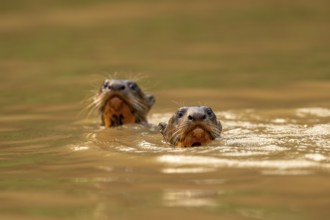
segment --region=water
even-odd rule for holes
[[[0,3],[0,219],[10,220],[69,219],[107,220],[114,219],[201,219],[328,220],[330,215],[330,104],[330,61],[329,1],[321,0],[264,1],[260,0],[248,1],[241,0],[229,1],[214,0],[194,1],[181,0],[72,1],[11,0]],[[86,106],[80,103],[92,94],[90,90],[97,90],[108,74],[117,72],[140,79],[139,86],[156,96],[156,103],[149,115],[150,127],[128,126],[112,129],[100,129],[98,115],[87,116],[80,111]],[[167,119],[180,105],[210,105],[223,124],[223,135],[208,146],[186,149],[175,148],[165,144],[154,126]]]
[[[175,148],[164,143],[155,126],[145,127],[138,125],[131,125],[110,129],[103,129],[98,126],[98,117],[82,118],[84,117],[71,118],[73,110],[77,110],[75,105],[40,109],[31,109],[19,115],[23,107],[17,105],[15,117],[0,117],[1,121],[7,126],[2,126],[1,156],[1,196],[2,202],[0,210],[1,219],[140,219],[161,217],[166,218],[175,217],[197,219],[203,218],[210,219],[326,219],[330,214],[327,208],[330,204],[329,172],[330,168],[330,109],[325,107],[262,109],[245,108],[219,111],[215,111],[224,128],[221,138],[204,147],[188,148]],[[149,115],[149,122],[153,125],[168,119],[173,112],[164,112],[160,110]]]

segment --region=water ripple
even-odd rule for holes
[[[141,155],[148,155],[154,158],[159,162],[168,165],[161,172],[168,173],[187,173],[210,172],[216,167],[254,168],[267,169],[278,170],[283,170],[278,175],[297,174],[306,174],[309,169],[318,168],[329,169],[330,157],[330,146],[329,142],[330,136],[329,109],[321,108],[302,108],[298,109],[268,110],[259,110],[251,109],[219,112],[215,112],[223,125],[222,137],[214,141],[207,146],[196,148],[176,148],[165,143],[155,126],[145,127],[138,125],[130,125],[112,129],[101,129],[87,136],[90,142],[104,150]],[[168,119],[173,114],[166,113],[162,114],[153,114],[149,121],[155,125]],[[88,148],[82,147],[74,150],[84,150]],[[283,172],[289,168],[290,172]]]
[[[203,165],[217,167],[227,167],[250,168],[257,168],[255,167],[264,168],[286,169],[305,168],[309,168],[320,167],[320,164],[315,162],[300,159],[298,160],[243,160],[227,159],[219,158],[204,156],[194,156],[172,155],[164,155],[159,157],[156,159],[160,162],[175,165]]]

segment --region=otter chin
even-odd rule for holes
[[[182,135],[183,137],[178,144],[178,146],[184,147],[188,146],[189,147],[193,147],[206,145],[208,143],[213,140],[212,135],[211,137],[210,131],[201,127],[197,126],[190,131],[183,135]]]
[[[137,84],[136,82],[130,80],[110,79],[105,80],[105,81],[100,89],[98,94],[94,96],[93,102],[94,108],[97,108],[100,114],[101,118],[101,125],[107,128],[112,127],[119,126],[124,124],[135,123],[147,123],[147,114],[155,102],[154,96],[144,94],[144,93]]]
[[[206,106],[190,106],[188,107],[183,107],[179,108],[173,116],[169,119],[168,123],[160,123],[159,125],[160,131],[164,138],[164,140],[172,145],[180,147],[193,147],[202,146],[206,145],[218,137],[219,137],[222,130],[221,122],[217,120],[216,116],[210,107]]]

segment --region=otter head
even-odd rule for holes
[[[210,107],[204,106],[192,106],[190,107],[183,107],[179,108],[175,114],[169,119],[168,123],[160,123],[159,126],[160,130],[164,137],[165,141],[166,141],[173,145],[183,147],[189,147],[200,146],[205,145],[216,138],[220,136],[222,128],[220,121],[217,121],[216,116]]]
[[[136,82],[129,80],[107,79],[103,84],[98,93],[94,98],[94,102],[100,112],[102,123],[106,127],[112,127],[121,125],[129,123],[146,123],[147,121],[146,116],[149,111],[155,102],[154,96],[150,95],[145,95],[139,87]]]

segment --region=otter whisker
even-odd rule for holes
[[[219,128],[215,125],[209,124],[210,128],[210,133],[213,139],[214,138],[215,138],[219,136],[221,132],[221,129]]]
[[[146,112],[148,110],[145,103],[142,103],[142,101],[132,99],[133,105],[136,108],[140,111],[142,112]]]
[[[144,107],[143,108],[143,104],[137,101],[134,101],[133,99],[132,104],[136,110],[137,109],[138,111],[145,112],[146,111]]]
[[[91,114],[98,110],[98,108],[99,102],[96,101],[94,96],[92,97],[91,97],[85,100],[84,102],[88,104],[82,109],[82,112],[85,112],[86,116],[89,117],[90,117]]]
[[[185,131],[187,126],[187,123],[185,123],[177,127],[172,129],[173,130],[169,133],[172,133],[172,131],[174,131],[172,135],[170,139],[173,140],[173,139],[176,140],[172,142],[176,142],[180,139],[180,135],[181,137],[183,133],[182,131]]]
[[[97,110],[100,114],[102,122],[107,127],[115,126],[127,123],[143,123],[147,122],[146,116],[151,107],[151,104],[147,102],[148,98],[142,91],[134,81],[130,80],[120,80],[111,78],[104,81],[103,85],[99,91],[96,95],[89,99],[89,104],[86,106],[89,111],[88,115]],[[120,122],[114,122],[114,118],[120,118]]]
[[[167,124],[166,128],[161,131],[163,135],[165,140],[172,144],[176,146],[187,147],[204,145],[215,139],[217,137],[219,137],[222,129],[221,123],[217,121],[216,117],[213,112],[209,107],[205,106],[193,106],[189,107],[183,107],[179,108],[175,114],[171,117]]]

